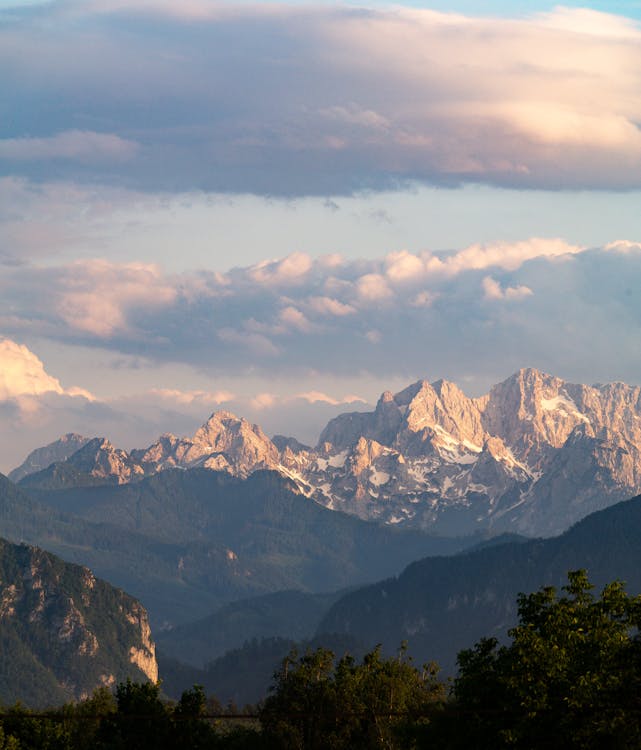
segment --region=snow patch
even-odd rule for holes
[[[374,469],[372,469],[370,475],[370,483],[376,486],[379,486],[385,484],[390,481],[390,476],[388,473]]]
[[[334,468],[339,468],[344,467],[347,456],[348,450],[344,450],[339,453],[331,457],[327,463]]]
[[[590,421],[585,414],[581,413],[573,400],[566,395],[559,395],[551,399],[541,399],[541,406],[544,411],[557,411],[568,416],[572,416],[590,425]]]

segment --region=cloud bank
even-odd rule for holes
[[[334,194],[392,187],[418,181],[445,186],[471,182],[512,187],[559,188],[631,188],[641,186],[641,30],[632,20],[588,10],[563,8],[519,19],[478,18],[413,9],[376,10],[267,4],[249,5],[194,0],[183,2],[59,1],[0,13],[0,86],[11,113],[0,130],[0,171],[35,178],[70,178],[133,185],[147,189],[189,190],[194,189],[286,195]]]
[[[0,330],[17,339],[28,334],[69,344],[101,348],[160,362],[185,363],[214,375],[255,373],[259,377],[302,376],[313,373],[356,378],[362,372],[384,377],[446,376],[459,381],[471,373],[496,379],[527,364],[583,379],[638,379],[638,347],[641,312],[637,291],[641,286],[641,244],[623,240],[601,248],[588,249],[556,239],[534,238],[523,242],[475,245],[447,254],[395,252],[378,259],[345,260],[336,255],[314,258],[300,253],[223,273],[202,271],[167,275],[159,266],[91,260],[53,266],[20,266],[8,268],[0,280]]]

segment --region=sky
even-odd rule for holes
[[[123,448],[148,445],[162,431],[188,435],[216,409],[228,409],[276,432],[314,443],[327,420],[341,411],[370,408],[383,390],[398,390],[418,379],[447,378],[477,396],[521,367],[534,366],[574,382],[640,382],[641,266],[641,3],[446,2],[220,2],[209,0],[56,0],[41,3],[0,0],[0,401],[0,472],[12,469],[32,449],[70,431],[107,437]]]

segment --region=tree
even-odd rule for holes
[[[560,596],[552,586],[528,595],[520,594],[518,600],[519,624],[509,632],[511,645],[500,646],[495,639],[485,639],[458,655],[459,674],[454,683],[449,713],[449,738],[445,746],[487,748],[513,747],[518,748],[637,748],[641,746],[641,643],[637,635],[641,621],[641,597],[629,597],[620,582],[611,583],[595,598],[586,571],[581,570],[568,573],[568,582]]]
[[[417,720],[425,721],[444,700],[444,687],[436,678],[436,669],[432,666],[417,670],[406,657],[405,648],[401,649],[397,658],[382,658],[378,646],[358,663],[348,654],[335,663],[334,653],[325,649],[308,652],[300,658],[293,651],[283,662],[281,669],[276,673],[273,694],[266,701],[260,717],[265,739],[271,746],[285,749],[328,750],[412,747],[413,741],[407,727]]]
[[[169,712],[161,700],[159,683],[139,683],[128,680],[118,685],[116,691],[116,712],[102,720],[99,735],[99,747],[117,750],[123,749],[132,750],[159,750],[172,747],[171,721]]]

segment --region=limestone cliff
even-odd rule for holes
[[[60,701],[87,697],[97,686],[110,686],[127,678],[157,681],[158,669],[146,611],[135,599],[94,576],[89,569],[64,562],[55,556],[36,547],[12,544],[0,538],[0,646],[3,668],[0,678],[0,700],[7,704],[19,699],[34,705],[46,705]]]

